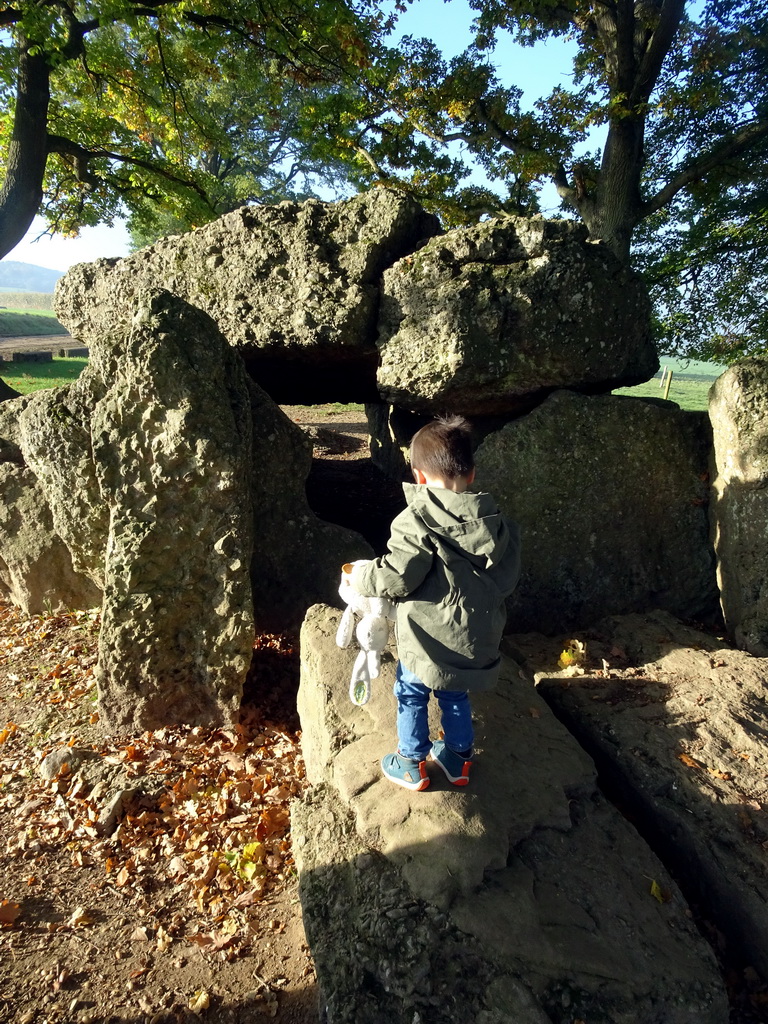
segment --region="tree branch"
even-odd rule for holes
[[[205,203],[210,206],[210,200],[204,189],[197,183],[165,169],[150,161],[137,157],[112,152],[102,148],[90,150],[66,138],[55,135],[48,135],[48,152],[71,157],[75,162],[78,179],[92,185],[101,184],[102,179],[92,174],[88,168],[89,161],[98,158],[106,158],[122,164],[128,164],[142,168],[168,181],[179,184],[196,192]]]
[[[647,101],[656,84],[665,58],[679,29],[685,9],[685,0],[663,0],[657,24],[654,28],[645,49],[636,77],[634,85],[629,97],[630,107]]]
[[[721,141],[713,150],[691,163],[661,189],[650,199],[640,206],[640,220],[667,206],[678,193],[692,183],[701,180],[706,174],[724,164],[727,160],[746,152],[755,144],[768,136],[768,117],[746,126],[729,138]]]
[[[390,176],[377,162],[370,152],[360,143],[353,143],[354,148],[357,153],[364,158],[366,162],[370,165],[376,175],[382,180],[388,180]]]
[[[576,191],[569,183],[566,170],[564,165],[560,162],[553,175],[553,182],[559,196],[565,201],[575,207],[576,205]]]

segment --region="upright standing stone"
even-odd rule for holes
[[[100,604],[100,591],[93,582],[74,568],[69,550],[55,530],[46,494],[35,474],[29,469],[21,449],[22,434],[20,420],[31,399],[25,396],[0,405],[0,593],[29,615],[68,608],[87,608]]]
[[[232,722],[238,710],[254,637],[249,567],[253,540],[251,497],[251,422],[248,383],[242,364],[209,317],[163,291],[143,295],[108,391],[94,408],[91,425],[99,489],[109,508],[110,524],[106,555],[103,617],[97,671],[102,722],[110,732],[139,730],[177,723],[212,725]]]
[[[101,589],[104,584],[104,563],[109,531],[109,509],[99,490],[91,433],[91,417],[93,410],[106,393],[106,385],[92,367],[88,366],[77,380],[68,386],[38,391],[29,400],[18,421],[25,461],[34,474],[50,508],[54,529],[68,547],[75,570],[89,577]]]
[[[521,524],[523,577],[509,602],[511,630],[553,633],[575,626],[591,624],[607,615],[660,608],[689,619],[717,614],[716,579],[707,521],[709,430],[705,415],[681,412],[676,406],[617,396],[583,396],[559,390],[533,412],[487,437],[477,450],[477,486],[494,494],[504,512]]]
[[[759,657],[768,657],[768,356],[736,363],[716,381],[710,392],[709,412],[714,434],[714,469],[712,519],[722,610],[729,633],[739,647]]]

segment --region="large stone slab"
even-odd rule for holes
[[[508,414],[530,406],[532,397],[565,386],[600,392],[650,379],[659,367],[651,337],[649,299],[639,278],[621,265],[605,245],[588,241],[585,227],[574,222],[510,217],[455,230],[435,239],[385,272],[379,327],[380,366],[378,372],[379,390],[385,401],[416,411],[461,413],[472,416]]]
[[[552,639],[532,636],[512,637],[508,641],[537,679],[538,690],[595,758],[607,783],[619,791],[623,803],[684,884],[687,894],[726,937],[732,953],[764,976],[768,976],[768,725],[768,662],[724,645],[722,639],[688,628],[664,612],[608,619],[593,631]],[[579,638],[586,646],[585,675],[573,675],[557,668],[557,658],[569,639]]]
[[[768,656],[768,484],[768,357],[749,359],[734,365],[717,380],[710,392],[709,411],[714,437],[714,467],[712,521],[717,558],[722,610],[729,633],[739,647],[761,657]]]
[[[378,189],[339,203],[305,202],[241,208],[196,231],[164,239],[122,260],[102,260],[74,267],[56,284],[55,307],[59,320],[74,337],[87,344],[105,379],[109,379],[108,355],[123,334],[119,328],[130,320],[136,296],[145,287],[162,287],[210,314],[230,344],[240,352],[251,375],[279,402],[361,401],[376,396],[376,323],[381,272],[440,229],[438,221],[401,192]]]
[[[254,637],[249,565],[253,546],[253,518],[250,480],[252,427],[248,382],[242,363],[207,316],[165,292],[153,291],[141,296],[134,321],[106,392],[93,409],[90,426],[98,488],[110,513],[105,565],[104,599],[97,669],[100,713],[109,732],[131,732],[179,723],[214,725],[232,722],[238,711]]]
[[[43,489],[34,473],[28,468],[21,450],[21,430],[18,422],[30,400],[26,396],[2,403],[0,410],[0,592],[29,615],[67,608],[90,608],[100,603],[100,592],[91,580],[76,571],[67,547],[55,531],[51,512]]]
[[[522,578],[509,603],[511,631],[537,630],[547,634],[594,622],[608,615],[658,607],[691,619],[716,615],[718,597],[707,513],[710,436],[705,414],[681,412],[675,405],[615,396],[583,396],[567,391],[555,392],[537,410],[489,435],[477,450],[477,486],[494,494],[503,512],[520,523],[522,535]]]
[[[339,651],[334,642],[340,612],[318,605],[307,614],[301,635],[302,675],[299,700],[307,774],[312,786],[305,802],[294,807],[293,832],[304,918],[331,1024],[359,1024],[472,1021],[481,1024],[543,1024],[580,1019],[622,1024],[727,1021],[727,1006],[713,956],[696,931],[675,883],[629,824],[597,792],[594,765],[547,709],[528,678],[511,659],[505,659],[499,691],[474,699],[478,754],[469,788],[460,791],[435,774],[429,790],[412,794],[382,778],[378,759],[395,744],[394,659],[389,653],[368,705],[353,707],[346,692],[355,651]],[[653,881],[672,897],[661,903],[650,893]]]

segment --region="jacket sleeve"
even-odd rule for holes
[[[393,520],[387,554],[360,566],[355,566],[351,578],[351,583],[355,590],[363,596],[399,598],[410,594],[422,583],[430,569],[434,558],[434,551],[428,537],[428,531],[419,518],[408,508]]]
[[[509,531],[509,541],[504,555],[501,562],[496,580],[497,585],[505,598],[509,596],[517,586],[521,573],[521,541],[519,524],[507,519],[506,523]]]

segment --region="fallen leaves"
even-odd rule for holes
[[[676,756],[682,763],[689,767],[699,769],[703,769],[704,766],[698,761],[686,753],[681,753]]]
[[[58,733],[54,742],[22,718],[0,726],[0,808],[15,814],[22,825],[7,842],[6,857],[24,862],[20,878],[34,878],[45,857],[65,850],[67,863],[102,875],[93,888],[109,888],[129,904],[163,892],[162,904],[174,905],[173,920],[136,921],[126,936],[163,954],[177,941],[191,941],[206,953],[231,958],[247,948],[254,936],[251,914],[270,888],[281,884],[292,870],[289,803],[306,785],[297,736],[269,719],[268,683],[260,682],[258,706],[247,705],[239,724],[226,729],[166,728],[107,743],[90,728],[97,719],[93,674],[99,619],[92,613],[28,617],[0,603],[0,667],[17,657],[5,678],[16,699],[35,714],[48,705],[61,723],[81,722],[83,731]],[[261,671],[278,678],[294,652],[286,637],[267,635],[257,638],[257,646],[267,656]],[[80,756],[46,780],[37,774],[37,768],[52,751],[73,747]],[[64,920],[50,922],[48,929],[82,931],[94,923],[88,908],[79,906]],[[16,927],[21,905],[6,899],[0,906],[0,926]],[[108,836],[99,819],[120,796],[113,833]],[[23,778],[25,787],[4,788],[3,781]],[[275,697],[274,704],[282,712],[284,704]]]
[[[561,653],[558,659],[558,667],[569,675],[583,674],[584,670],[583,666],[586,659],[586,648],[585,644],[577,639],[573,639],[568,642],[566,647]]]
[[[21,913],[20,905],[7,899],[0,900],[0,925],[13,925]]]
[[[14,722],[9,722],[0,732],[0,745],[4,744],[16,734],[18,730],[18,726]]]
[[[199,1014],[203,1011],[208,1009],[210,1005],[210,997],[206,990],[197,990],[189,1000],[189,1009],[194,1013]]]
[[[672,895],[670,891],[661,887],[661,886],[656,880],[652,880],[650,890],[651,894],[659,903],[664,904],[671,902],[672,898]]]
[[[68,921],[68,925],[73,928],[82,928],[94,924],[94,919],[91,913],[83,907],[79,906],[74,911]]]

